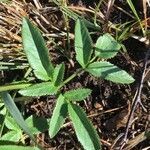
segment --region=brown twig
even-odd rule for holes
[[[123,149],[126,150],[130,150],[140,143],[141,142],[145,140],[146,138],[145,132],[143,132],[141,133],[133,139],[128,142],[128,145]]]
[[[148,61],[150,54],[150,48],[148,48],[148,50],[146,54],[143,68],[143,72],[142,75],[141,80],[137,88],[137,90],[134,97],[133,102],[131,109],[131,110],[127,123],[125,133],[121,142],[120,150],[122,150],[125,145],[127,141],[128,134],[130,126],[131,126],[134,113],[136,108],[138,104],[141,105],[145,112],[146,110],[143,105],[141,101],[141,96],[144,80],[146,71],[148,63]]]
[[[108,3],[107,9],[105,17],[105,19],[107,22],[110,16],[111,10],[114,4],[115,0],[109,0]]]

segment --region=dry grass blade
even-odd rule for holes
[[[21,42],[21,37],[20,33],[21,29],[22,16],[27,16],[26,9],[25,10],[25,5],[22,5],[22,2],[13,0],[9,5],[8,5],[4,3],[0,3],[0,40],[0,53],[2,57],[4,60],[8,58],[14,59],[13,58],[17,59],[17,56],[22,54],[20,50],[22,49]]]
[[[145,23],[145,30],[147,30],[147,5],[146,7],[147,0],[143,0],[143,10]]]
[[[124,150],[130,150],[140,143],[141,142],[145,140],[146,139],[145,132],[144,132],[140,134],[133,139],[128,142],[126,148],[125,146]]]
[[[105,19],[108,20],[109,17],[111,12],[111,8],[113,7],[115,0],[109,0],[108,3],[106,15]]]
[[[53,33],[52,37],[57,37],[57,34],[55,34],[56,30],[60,37],[62,37],[67,36],[59,29],[64,27],[63,26],[63,21],[61,13],[58,9],[53,6],[54,7],[49,7],[49,11],[44,11],[48,8],[43,8],[39,1],[35,0],[34,0],[33,5],[30,1],[30,3],[26,3],[25,1],[21,0],[12,0],[9,4],[9,5],[4,3],[0,3],[0,53],[3,59],[12,58],[17,59],[16,53],[21,53],[18,55],[22,55],[21,36],[21,29],[22,19],[24,16],[28,16],[36,26],[38,26],[42,32],[44,36],[48,38],[51,37],[51,33]],[[59,13],[60,18],[57,18],[58,14],[56,13]]]

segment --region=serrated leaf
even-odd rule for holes
[[[78,106],[74,104],[68,104],[68,107],[69,115],[72,121],[77,137],[80,142],[83,146],[85,150],[100,150],[101,148],[100,144],[100,140],[96,132],[96,131],[87,117],[83,110]]]
[[[35,141],[34,137],[31,132],[27,125],[26,124],[22,116],[14,102],[10,95],[6,92],[2,92],[1,95],[4,103],[6,107],[12,116],[18,124],[30,138],[34,141]]]
[[[90,89],[82,88],[78,88],[80,89],[72,90],[65,92],[64,96],[67,100],[74,101],[82,101],[83,100],[91,94],[91,90]]]
[[[9,129],[17,131],[21,130],[19,126],[13,118],[9,116],[8,115],[5,119],[5,126]]]
[[[125,71],[110,63],[105,61],[100,61],[102,62],[95,62],[89,65],[86,70],[92,74],[93,75],[97,77],[100,77],[104,79],[109,80],[113,82],[118,83],[128,84],[134,82],[134,78],[131,76]]]
[[[48,53],[48,49],[47,48],[44,40],[41,34],[38,29],[34,26],[32,24],[27,18],[23,18],[22,33],[23,47],[26,55],[29,62],[29,63],[33,69],[36,77],[39,79],[47,81],[48,80],[52,78],[53,71],[53,67],[51,62],[50,61]]]
[[[107,33],[105,34],[104,35],[99,37],[96,43],[95,48],[96,52],[95,50],[95,55],[101,58],[107,59],[110,58],[114,57],[118,52],[120,50],[121,46],[110,34]]]
[[[57,103],[56,101],[56,105],[55,107],[50,121],[49,132],[50,137],[53,138],[57,133],[60,129],[64,122],[67,115],[67,103],[66,103],[64,98],[61,94],[58,98]]]
[[[76,59],[83,68],[85,68],[85,66],[89,63],[91,56],[93,47],[91,38],[89,33],[85,25],[83,20],[78,19],[76,23],[75,30],[75,47],[76,55]]]
[[[3,129],[3,124],[5,120],[5,118],[7,111],[5,105],[4,107],[4,103],[2,103],[2,100],[0,96],[0,131],[4,130]]]
[[[22,131],[20,130],[21,131],[17,131],[11,130],[13,131],[9,131],[0,138],[0,140],[10,141],[17,142],[21,139],[22,135]]]
[[[10,145],[0,145],[0,150],[39,150],[39,148],[35,147],[24,146]]]
[[[25,120],[25,121],[32,132],[33,134],[37,134],[45,131],[49,128],[48,123],[46,118],[40,117],[38,117],[33,115],[29,117]]]
[[[19,90],[19,93],[25,96],[38,96],[51,95],[55,94],[57,92],[58,88],[54,86],[52,82],[45,82],[37,84],[36,84],[28,87],[21,90]]]
[[[54,70],[53,77],[53,81],[55,86],[57,86],[61,84],[63,80],[64,76],[65,69],[65,65],[63,64],[59,64],[61,65],[57,65]]]
[[[7,112],[7,110],[1,98],[0,100],[0,114],[3,116],[5,116]]]

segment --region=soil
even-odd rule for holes
[[[118,142],[114,145],[115,142],[122,133],[125,133],[127,121],[132,107],[134,97],[142,76],[145,57],[148,48],[145,44],[136,39],[130,37],[122,41],[128,52],[121,51],[116,57],[109,60],[112,63],[125,70],[135,78],[135,82],[129,85],[117,84],[98,78],[93,77],[86,73],[78,76],[61,89],[63,92],[80,87],[84,87],[92,89],[92,94],[83,102],[78,103],[83,108],[99,134],[103,150],[107,150],[111,149],[118,150]],[[41,6],[39,10],[33,1],[27,1],[27,3],[16,1],[18,2],[13,1],[12,3],[18,3],[21,10],[18,19],[14,18],[14,21],[21,21],[22,15],[27,15],[30,19],[36,23],[43,33],[45,39],[54,64],[58,64],[64,62],[66,67],[65,77],[69,77],[79,66],[75,60],[75,55],[74,51],[73,38],[70,39],[71,46],[67,52],[67,41],[65,36],[54,37],[53,34],[66,32],[64,17],[60,9],[52,2],[41,0],[38,1]],[[150,131],[150,110],[150,87],[149,74],[145,79],[141,95],[141,100],[144,107],[146,108],[147,112],[142,109],[141,105],[137,105],[134,115],[133,122],[129,130],[128,139],[129,142],[135,139],[134,143],[138,135]],[[59,150],[76,150],[83,149],[77,139],[69,119],[67,119],[64,125],[55,138],[50,139],[47,132],[39,134],[37,138],[44,148],[48,150],[54,149]],[[47,118],[51,117],[56,101],[56,96],[44,96],[37,98],[33,98],[30,102],[26,102],[24,109],[26,118],[27,117],[34,114],[38,116],[42,116]],[[26,62],[25,56],[21,52],[17,53],[15,50],[12,52],[14,48],[11,44],[15,44],[19,47],[20,41],[16,39],[12,40],[9,38],[0,37],[0,43],[4,44],[9,43],[10,45],[7,50],[3,48],[2,61],[9,62]],[[122,23],[122,24],[133,19],[118,9],[116,7],[120,7],[133,15],[126,1],[120,0],[115,2],[115,6],[113,7],[108,20],[116,24]],[[23,79],[25,70],[8,70],[6,71],[1,71],[0,77],[1,85],[6,84]],[[94,8],[99,1],[79,0],[68,0],[68,6],[87,8]],[[136,143],[132,150],[141,150],[150,146],[150,141],[147,137],[144,141]],[[80,13],[86,18],[91,21],[94,14],[88,12],[79,10],[78,13]],[[11,5],[9,9],[15,7],[8,3],[0,7],[2,11],[0,15],[4,14],[10,16],[5,5]],[[141,18],[144,19],[143,9],[142,9],[139,1],[135,6]],[[74,34],[74,21],[70,19],[69,26],[70,33]],[[102,31],[94,31],[93,41],[106,30],[102,29]],[[105,0],[106,4],[103,3],[101,7],[103,13],[106,13],[108,3]],[[20,28],[20,23],[17,23],[15,30],[10,32],[16,33]],[[115,35],[115,30],[107,27],[107,31]],[[43,15],[49,23],[46,24],[39,14]],[[141,29],[133,32],[138,35],[141,34]],[[3,25],[4,28],[10,30],[11,26]],[[150,11],[150,6],[147,9],[148,16]],[[71,61],[66,58],[66,54],[70,57]],[[52,38],[55,42],[49,42]],[[64,51],[59,50],[60,46]],[[34,80],[34,82],[39,82],[38,80]],[[105,27],[105,24],[100,25]],[[20,33],[17,34],[20,38]],[[127,144],[126,147],[130,145]],[[47,10],[50,9],[54,10]]]

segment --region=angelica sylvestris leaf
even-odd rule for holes
[[[38,96],[51,95],[55,94],[57,92],[58,88],[54,86],[55,85],[51,82],[45,82],[37,84],[36,84],[23,89],[19,90],[19,93],[25,96]]]
[[[72,103],[68,104],[69,117],[71,118],[76,134],[78,139],[83,146],[85,150],[100,150],[101,148],[100,144],[100,140],[96,132],[96,131],[87,117],[83,110],[78,106],[74,104],[70,104]]]
[[[4,134],[0,139],[0,141],[4,141],[15,142],[19,142],[23,135],[22,130],[21,129],[17,131],[15,130],[11,130]]]
[[[95,50],[95,55],[101,58],[107,59],[110,58],[114,57],[118,52],[120,50],[121,46],[110,34],[107,33],[105,34],[104,35],[99,37],[96,43],[95,48],[96,52]]]
[[[53,112],[52,117],[50,121],[49,132],[50,137],[53,138],[57,133],[60,129],[64,122],[67,115],[67,103],[66,103],[64,98],[61,94],[58,98],[56,105]]]
[[[82,88],[78,88],[80,89],[72,90],[65,92],[64,96],[67,100],[72,101],[82,101],[83,100],[91,94],[91,90],[90,89]]]
[[[53,77],[53,81],[55,86],[57,86],[61,84],[63,80],[64,76],[65,69],[65,65],[63,64],[59,64],[61,65],[57,65],[54,70]]]
[[[107,80],[109,80],[113,82],[118,83],[128,84],[134,82],[134,78],[131,76],[125,71],[110,63],[105,61],[100,61],[102,62],[95,62],[89,65],[86,70],[92,74],[93,75],[97,77],[99,77],[103,78]]]
[[[47,48],[44,40],[41,34],[38,29],[34,26],[32,24],[27,18],[23,18],[22,31],[22,35],[23,47],[29,63],[33,69],[36,77],[39,79],[44,80],[46,81],[51,79],[52,77],[53,71],[53,67],[51,62],[50,61],[48,53],[48,49]]]
[[[49,128],[47,119],[43,117],[39,117],[35,115],[32,115],[25,120],[25,121],[32,132],[33,134],[37,134],[47,131],[48,129]]]
[[[92,40],[88,31],[85,25],[83,20],[78,19],[76,23],[75,30],[75,45],[76,59],[83,68],[85,68],[85,67],[89,62],[91,57],[92,51]]]
[[[9,116],[8,115],[5,119],[5,125],[8,129],[15,130],[16,131],[21,130],[19,126],[13,118]]]

